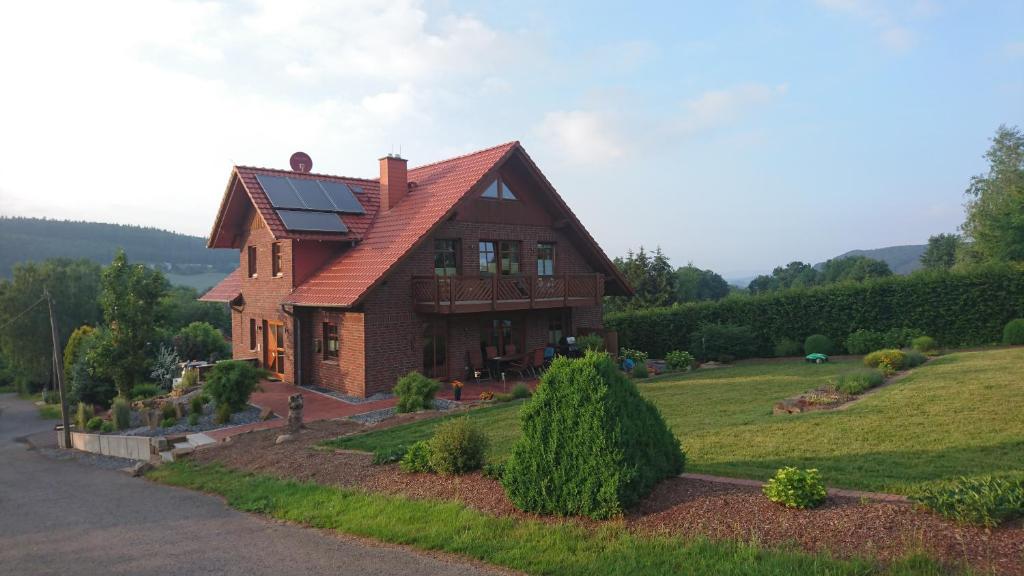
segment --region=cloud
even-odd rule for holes
[[[571,161],[580,164],[598,164],[622,157],[625,150],[609,125],[609,120],[599,113],[581,110],[551,112],[547,114],[538,128],[539,135],[546,145]]]
[[[898,4],[902,12],[892,9],[884,0],[815,0],[816,4],[825,9],[852,17],[866,23],[874,30],[880,44],[891,51],[899,53],[905,52],[913,48],[917,41],[917,34],[909,25],[910,20],[929,16],[938,10],[937,6],[928,0],[919,0],[915,2]]]
[[[750,111],[767,104],[776,99],[785,95],[789,89],[787,84],[770,85],[762,84],[747,84],[725,89],[706,91],[697,97],[684,102],[684,114],[675,127],[683,133],[690,135],[735,122]]]

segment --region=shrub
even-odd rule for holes
[[[678,441],[664,422],[656,407],[640,395],[635,385],[618,369],[607,355],[590,353],[579,359],[556,358],[542,379],[531,401],[523,406],[520,415],[522,433],[513,448],[501,479],[509,498],[520,509],[537,513],[575,515],[605,518],[619,514],[649,492],[658,481],[682,473],[685,460]]]
[[[722,362],[727,362],[732,360],[752,357],[757,354],[757,338],[752,329],[747,326],[724,324],[705,324],[691,335],[692,348],[700,360],[714,360]]]
[[[200,418],[200,413],[197,412],[193,412],[188,415],[188,422],[189,426],[198,426]]]
[[[45,404],[59,404],[60,400],[59,392],[54,390],[45,390],[42,395],[42,399]]]
[[[513,400],[513,396],[509,393],[499,393],[494,396],[495,401],[501,403],[509,402]]]
[[[924,506],[948,518],[961,522],[994,527],[1013,518],[1024,516],[1024,479],[1011,480],[987,476],[978,478],[961,478],[955,481],[922,489],[911,497]]]
[[[645,379],[649,377],[649,372],[647,368],[646,363],[640,363],[635,365],[632,371],[632,375],[636,378]]]
[[[816,469],[809,469],[801,470],[794,467],[787,467],[778,470],[773,478],[769,480],[763,488],[763,492],[771,501],[785,505],[786,507],[803,509],[816,507],[824,503],[827,496],[827,491]]]
[[[74,425],[79,429],[86,429],[88,421],[93,418],[94,414],[93,406],[82,402],[79,402],[77,406],[76,412],[74,420]]]
[[[895,349],[882,349],[870,353],[864,357],[863,361],[866,366],[873,368],[878,368],[884,372],[894,372],[904,369],[906,361],[906,356],[901,350]]]
[[[819,334],[814,334],[806,338],[804,345],[804,354],[820,354],[831,355],[833,351],[833,343],[827,336]]]
[[[131,396],[133,400],[140,400],[152,398],[158,396],[161,392],[159,387],[155,384],[151,383],[143,383],[137,385],[132,388]]]
[[[626,348],[621,348],[619,356],[625,359],[630,359],[636,364],[645,363],[649,357],[647,352]]]
[[[1005,326],[1003,330],[1003,343],[1007,345],[1020,345],[1024,344],[1024,318],[1020,318],[1009,321]]]
[[[531,392],[528,386],[524,383],[519,382],[512,388],[511,394],[512,398],[516,399],[520,399],[527,398],[531,396]]]
[[[863,355],[884,347],[884,337],[881,333],[870,330],[860,329],[848,335],[845,344],[848,353],[856,355]]]
[[[911,346],[913,339],[925,335],[920,329],[900,328],[893,328],[883,333],[883,337],[882,348],[903,348]]]
[[[215,415],[215,422],[219,424],[225,424],[230,423],[232,412],[230,405],[226,404],[217,404]]]
[[[182,375],[179,387],[186,389],[194,387],[199,385],[199,371],[196,369],[184,369]]]
[[[196,394],[190,398],[189,403],[190,413],[198,415],[202,414],[204,407],[206,403],[206,398],[201,394]]]
[[[503,462],[497,462],[495,463],[486,463],[482,468],[482,474],[486,477],[498,480],[502,479],[505,467]]]
[[[173,338],[174,346],[178,356],[184,360],[198,360],[215,361],[231,357],[231,351],[230,346],[218,329],[206,322],[196,321],[182,328]]]
[[[400,378],[392,392],[398,397],[398,403],[396,409],[399,413],[413,412],[432,408],[435,395],[440,388],[440,383],[417,372],[413,371]]]
[[[585,351],[590,350],[600,352],[605,351],[605,346],[603,337],[595,333],[592,333],[576,337],[577,345],[581,351]]]
[[[429,441],[418,441],[411,445],[400,458],[399,466],[402,471],[408,473],[417,473],[432,472],[433,470],[430,462],[431,458],[431,449]]]
[[[802,355],[803,348],[801,344],[795,340],[788,338],[782,338],[775,341],[773,349],[774,356],[779,357],[789,357]]]
[[[404,457],[407,452],[406,448],[402,446],[395,447],[383,448],[374,451],[373,454],[372,464],[379,465],[391,464],[399,461]]]
[[[164,419],[172,418],[177,419],[177,412],[176,408],[173,403],[169,402],[165,402],[160,406],[161,416]]]
[[[175,426],[177,422],[177,418],[170,417],[162,419],[159,427],[164,428],[169,428]]]
[[[87,430],[94,431],[100,430],[104,421],[103,419],[97,416],[89,419],[86,423],[85,427]]]
[[[267,372],[247,362],[241,361],[224,361],[216,364],[208,374],[203,391],[215,400],[219,410],[222,405],[228,407],[229,413],[240,411],[245,408],[252,393],[256,388],[260,380],[267,376]]]
[[[927,356],[921,352],[914,350],[903,351],[904,355],[904,368],[909,369],[914,368],[923,364],[929,360]]]
[[[673,350],[667,354],[665,359],[668,367],[675,370],[685,370],[691,368],[695,360],[692,355],[685,351]]]
[[[911,345],[912,349],[918,352],[926,354],[931,353],[936,351],[938,347],[935,339],[929,336],[920,336],[912,340]]]
[[[854,395],[860,394],[868,389],[876,387],[880,385],[884,382],[884,376],[880,371],[873,369],[861,369],[839,375],[836,379],[834,385],[837,391],[847,394]]]
[[[122,397],[117,397],[114,400],[110,410],[111,420],[114,426],[118,430],[123,430],[131,427],[131,411],[128,402]]]
[[[489,442],[487,437],[468,417],[451,419],[441,424],[429,442],[429,465],[435,471],[442,474],[461,474],[478,469],[484,464],[486,450]]]
[[[101,422],[100,432],[107,433],[112,432],[116,429],[114,423],[109,420],[105,420]]]

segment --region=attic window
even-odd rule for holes
[[[483,198],[498,199],[512,201],[516,201],[517,197],[512,192],[505,182],[499,177],[498,177],[487,187],[482,195]]]

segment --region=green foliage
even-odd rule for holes
[[[702,270],[690,264],[686,266],[678,268],[675,273],[676,279],[676,302],[689,302],[709,300],[718,300],[727,296],[730,290],[729,285],[723,277],[711,270]]]
[[[153,362],[150,376],[157,379],[161,386],[166,389],[170,388],[174,377],[178,371],[179,358],[176,352],[171,347],[162,344]]]
[[[400,378],[392,392],[398,397],[396,411],[400,413],[413,412],[432,408],[435,395],[440,388],[440,384],[436,381],[427,377],[420,373],[413,371]]]
[[[618,370],[608,355],[589,353],[580,359],[556,358],[542,379],[531,401],[523,405],[520,413],[522,434],[513,447],[501,480],[510,499],[521,510],[547,514],[580,515],[602,518],[618,515],[645,495],[662,479],[682,473],[685,459],[678,441],[665,424],[657,408],[640,395],[635,385]]]
[[[921,257],[920,261],[924,269],[932,270],[941,269],[947,270],[953,267],[956,263],[956,256],[957,252],[962,246],[963,242],[958,234],[943,234],[934,235],[929,238],[927,247],[924,253]]]
[[[161,428],[169,428],[175,426],[177,422],[177,418],[173,417],[168,417],[161,420],[160,425]]]
[[[153,398],[159,395],[161,392],[160,388],[155,384],[151,383],[142,383],[132,387],[131,398],[134,400],[139,400]]]
[[[838,375],[834,381],[834,385],[837,391],[847,394],[854,395],[860,394],[867,390],[881,385],[884,381],[884,377],[882,373],[875,369],[860,369]]]
[[[827,496],[827,490],[816,469],[807,469],[803,470],[793,467],[786,467],[778,470],[773,478],[769,480],[763,488],[764,494],[773,502],[779,503],[791,508],[805,509],[817,507],[824,503]]]
[[[513,399],[519,399],[528,398],[531,396],[531,392],[528,386],[524,383],[520,382],[513,387],[511,391],[511,395]]]
[[[646,363],[639,363],[634,365],[634,367],[632,371],[632,375],[634,378],[645,379],[649,377],[649,372]]]
[[[903,351],[896,349],[882,349],[867,354],[863,359],[864,364],[868,367],[873,368],[877,368],[886,374],[902,370],[906,368],[906,355]]]
[[[917,329],[907,328],[893,328],[884,332],[882,336],[882,348],[907,348],[911,346],[914,339],[924,335],[923,331]]]
[[[95,332],[95,328],[88,325],[83,325],[76,328],[69,337],[63,351],[63,368],[66,375],[71,374],[73,371],[75,362],[82,354],[83,343],[90,339]]]
[[[891,276],[892,272],[886,262],[858,255],[832,259],[825,262],[820,270],[821,284],[827,284],[843,282],[862,282],[867,279]]]
[[[85,429],[91,431],[99,431],[104,421],[101,417],[95,416],[86,421]]]
[[[658,246],[654,254],[648,254],[642,245],[638,252],[629,251],[625,259],[617,257],[613,261],[634,290],[634,295],[630,297],[607,297],[605,305],[607,310],[633,310],[672,305],[676,298],[676,276],[667,258]]]
[[[163,324],[172,334],[184,327],[196,322],[208,323],[224,334],[231,334],[231,325],[230,310],[227,304],[212,302],[203,302],[198,300],[201,294],[194,288],[185,286],[172,286],[160,301],[160,314]],[[233,264],[237,266],[237,261]]]
[[[116,430],[116,428],[113,422],[109,420],[103,420],[100,427],[100,431],[104,433],[108,433],[112,432]]]
[[[648,353],[640,350],[632,349],[622,347],[624,348],[620,348],[620,357],[631,360],[636,364],[645,363],[648,359]]]
[[[106,352],[108,348],[109,333],[105,328],[76,331],[75,345],[71,355],[65,353],[65,362],[70,361],[70,370],[66,369],[65,376],[68,383],[69,397],[73,400],[108,406],[116,394],[116,390],[107,370]]]
[[[807,337],[804,343],[804,354],[812,354],[816,353],[820,354],[831,355],[834,347],[832,341],[827,336],[819,334],[815,334]]]
[[[188,389],[199,385],[199,373],[198,369],[187,369],[183,370],[180,385],[181,388]]]
[[[248,362],[231,360],[217,363],[208,373],[203,391],[216,402],[219,415],[221,407],[225,406],[229,414],[245,409],[252,393],[257,387],[261,379],[267,376],[266,370],[259,368]]]
[[[395,446],[393,447],[386,447],[379,449],[373,451],[373,455],[372,464],[377,465],[383,465],[395,463],[401,461],[408,451],[406,447],[402,446]]]
[[[399,466],[402,471],[408,473],[424,473],[433,471],[430,461],[431,453],[430,443],[427,441],[418,441],[410,446],[400,457]]]
[[[161,416],[165,419],[172,418],[177,419],[177,412],[175,406],[172,402],[165,402],[160,406]]]
[[[131,411],[128,402],[122,397],[116,397],[113,402],[110,411],[111,420],[114,426],[118,430],[124,430],[130,428],[131,424]]]
[[[186,360],[203,360],[212,362],[231,357],[231,351],[230,346],[218,329],[208,323],[196,321],[191,323],[178,331],[173,340],[175,349],[180,358]]]
[[[576,337],[576,341],[579,348],[584,351],[590,350],[597,351],[605,351],[604,339],[598,333],[591,333]]]
[[[189,403],[190,412],[196,414],[202,414],[204,406],[208,400],[201,394],[196,394],[190,398]]]
[[[504,474],[505,466],[503,462],[487,462],[482,468],[482,474],[486,477],[497,480],[500,480]]]
[[[959,522],[995,527],[1002,523],[1024,515],[1024,479],[1008,479],[989,476],[974,478],[962,477],[958,480],[924,488],[911,497],[924,506],[946,517]]]
[[[217,404],[214,419],[217,424],[228,424],[231,420],[232,410],[230,404]]]
[[[776,267],[770,275],[760,275],[749,283],[748,290],[753,294],[763,293],[792,288],[810,287],[819,283],[818,273],[812,265],[795,260],[784,267]]]
[[[686,351],[674,350],[666,354],[665,360],[668,367],[674,370],[686,370],[692,367],[695,361],[694,357]]]
[[[751,327],[731,324],[719,324],[709,323],[701,326],[691,335],[689,341],[698,358],[702,361],[711,360],[722,362],[729,362],[733,360],[752,357],[757,354],[757,337]]]
[[[156,351],[151,350],[156,334],[158,303],[167,290],[167,280],[158,272],[149,270],[142,264],[129,265],[123,250],[118,252],[111,264],[103,270],[101,277],[102,288],[99,299],[110,336],[107,362],[110,375],[121,396],[129,396],[131,389],[145,374],[150,363],[148,354]]]
[[[795,339],[783,337],[775,341],[773,352],[775,357],[788,357],[799,356],[803,354],[803,345]]]
[[[1009,345],[1020,345],[1024,344],[1024,318],[1017,318],[1007,323],[1003,330],[1003,334],[1002,343]]]
[[[85,429],[89,420],[91,420],[94,416],[93,406],[82,402],[79,402],[77,406],[76,412],[74,420],[74,425],[79,429]]]
[[[970,248],[984,260],[1024,262],[1024,136],[1018,128],[1003,126],[999,127],[985,156],[989,163],[988,174],[974,176],[966,193],[970,198],[966,204],[967,214],[962,230],[972,243]]]
[[[187,421],[190,426],[196,426],[199,424],[200,416],[200,412],[191,412],[188,416]]]
[[[429,463],[431,468],[438,473],[447,475],[462,474],[478,469],[484,464],[486,451],[489,441],[487,437],[470,419],[464,417],[449,420],[440,425],[433,436],[429,441]]]
[[[660,358],[672,349],[689,350],[701,359],[698,328],[709,323],[748,325],[755,335],[754,347],[757,354],[770,355],[777,339],[784,338],[802,339],[809,334],[824,334],[837,343],[859,327],[880,332],[911,326],[921,329],[898,347],[907,346],[912,338],[927,333],[948,347],[971,346],[998,342],[1005,324],[1011,319],[1024,317],[1024,267],[988,265],[961,272],[939,271],[869,280],[862,283],[846,283],[739,298],[728,298],[715,302],[688,303],[666,308],[610,313],[605,318],[605,328],[618,331],[620,346],[643,349]]]
[[[863,329],[859,329],[846,337],[846,349],[850,354],[859,355],[863,355],[885,347],[885,338],[883,334],[875,331]]]
[[[904,368],[909,369],[914,368],[927,362],[928,358],[925,354],[916,350],[904,350]]]

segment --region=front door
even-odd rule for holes
[[[285,341],[284,324],[280,322],[265,321],[266,344],[264,358],[264,366],[279,379],[283,379],[285,372]]]

